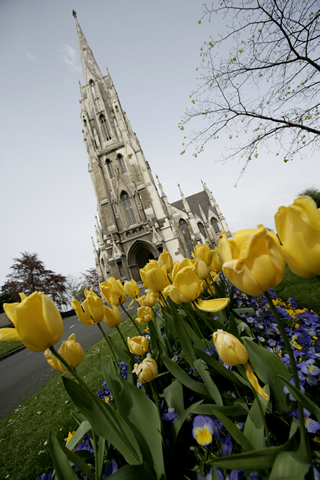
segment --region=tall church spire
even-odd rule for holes
[[[77,14],[73,9],[72,13],[75,19],[78,39],[81,59],[83,72],[84,76],[85,84],[88,84],[90,80],[98,80],[102,79],[102,75],[91,50],[89,46],[81,28],[77,19]]]

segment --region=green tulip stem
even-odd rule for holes
[[[167,302],[161,291],[159,293],[163,301],[165,306],[167,305]]]
[[[268,291],[263,294],[267,300],[271,310],[275,318],[280,332],[283,339],[285,343],[286,349],[289,355],[294,381],[296,388],[301,391],[299,379],[298,372],[294,355],[288,338],[284,327],[273,303],[270,295]],[[311,457],[310,448],[304,421],[304,417],[303,406],[297,399],[298,407],[300,428],[301,442],[304,447],[305,460],[311,464]]]
[[[103,329],[100,324],[99,322],[98,324],[97,324],[101,332],[109,346],[112,352],[113,357],[116,365],[118,364],[117,359],[117,358],[114,351],[109,338],[105,333]]]
[[[120,329],[118,326],[116,326],[117,330],[123,341],[123,343],[124,343],[127,350],[132,358],[134,364],[136,362],[135,358],[134,358],[132,353],[131,353],[127,343],[124,338]]]
[[[157,408],[159,416],[160,424],[161,425],[162,425],[161,416],[158,399],[158,394],[154,385],[154,381],[152,379],[149,383],[152,391],[153,399],[154,397],[154,402]]]
[[[209,329],[214,333],[216,331],[215,329],[205,317],[202,312],[198,307],[195,301],[192,302],[192,303],[195,307],[198,314],[202,319]]]
[[[186,304],[182,304],[182,307],[184,311],[185,311],[193,329],[198,335],[200,339],[202,339],[204,335],[203,334],[201,331],[199,326],[195,318],[190,312]]]
[[[211,287],[207,279],[205,279],[206,283],[208,287],[208,289],[213,297],[216,295],[214,293],[211,289]]]
[[[90,395],[91,396],[93,396],[93,394],[87,385],[81,378],[77,373],[74,368],[72,368],[66,360],[60,355],[56,349],[52,346],[51,348],[50,346],[50,350],[53,354],[67,369],[74,377],[78,382]]]
[[[261,403],[259,398],[259,394],[256,392],[254,388],[252,388],[255,398],[258,404],[260,413],[262,418],[263,423],[266,437],[267,441],[267,446],[270,447],[271,447],[271,445],[268,427],[266,421],[265,415],[263,411]]]
[[[99,480],[98,473],[98,464],[97,466],[98,460],[98,451],[96,437],[94,429],[93,428],[91,429],[92,435],[92,442],[94,451],[95,461],[95,480]]]
[[[138,329],[136,322],[133,319],[131,315],[129,313],[123,306],[122,304],[121,307],[122,309],[130,319],[133,324],[137,330],[139,335],[140,335],[141,331],[140,333],[139,327]]]

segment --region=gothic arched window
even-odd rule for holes
[[[133,209],[132,208],[131,201],[130,201],[128,193],[123,191],[121,194],[120,199],[121,197],[121,202],[123,203],[129,225],[135,224],[137,222],[136,221]]]
[[[101,126],[103,133],[104,136],[107,141],[111,139],[111,135],[110,132],[106,119],[104,115],[100,115],[99,119],[100,121]]]
[[[126,167],[124,161],[124,160],[121,154],[118,154],[117,156],[121,169],[121,173],[126,173]]]
[[[216,220],[213,216],[211,219],[211,222],[210,222],[213,228],[215,233],[217,234],[219,233],[219,229],[217,219]]]
[[[197,225],[199,229],[200,232],[205,239],[207,235],[206,236],[206,231],[203,224],[200,222],[198,222]]]
[[[97,88],[95,84],[91,79],[89,83],[90,85],[93,97],[95,101],[96,105],[98,109],[98,111],[102,111],[103,109],[100,101],[98,92]]]
[[[111,159],[106,159],[105,163],[106,163],[108,171],[110,178],[114,178],[114,174],[112,164],[110,160]]]
[[[183,219],[180,219],[179,222],[179,226],[183,235],[185,242],[189,255],[190,257],[194,247],[190,233],[187,222]]]

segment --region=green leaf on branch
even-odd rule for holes
[[[91,396],[87,391],[72,380],[63,376],[63,382],[67,392],[75,404],[86,417],[89,422],[98,435],[109,441],[124,457],[129,464],[138,464],[142,462],[142,455],[137,441],[131,430],[117,411],[94,395]]]

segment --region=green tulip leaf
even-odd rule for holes
[[[281,446],[261,449],[238,454],[225,456],[208,462],[209,464],[217,466],[220,468],[235,469],[243,469],[251,471],[262,470],[272,468],[277,455],[282,452],[285,452],[291,449],[294,443],[294,439],[291,439]]]
[[[98,435],[109,441],[124,457],[129,464],[138,464],[142,462],[142,455],[137,440],[126,423],[117,411],[94,395],[89,395],[85,389],[80,386],[75,382],[67,377],[63,377],[63,382],[67,392],[75,404],[86,417]]]
[[[232,383],[237,385],[238,386],[243,386],[243,384],[247,385],[247,382],[244,383],[242,377],[240,378],[242,379],[238,378],[237,377],[233,371],[229,370],[220,362],[209,355],[201,349],[200,349],[196,346],[195,345],[195,350],[198,356],[199,357],[207,363],[207,364]]]
[[[234,312],[240,316],[242,314],[248,314],[250,316],[254,314],[255,314],[255,310],[252,308],[248,308],[242,307],[244,308],[234,308],[233,311]]]
[[[176,412],[180,415],[185,409],[184,405],[183,390],[182,384],[177,380],[174,380],[169,386],[164,389],[164,394],[166,402],[168,407],[174,408]]]
[[[110,342],[113,349],[118,357],[120,361],[124,361],[127,365],[132,365],[132,357],[129,353],[128,350],[125,350],[121,347],[120,346],[113,337],[109,336]]]
[[[156,321],[155,320],[155,316],[148,324],[150,333],[153,356],[156,350],[160,351],[161,355],[168,356],[162,334],[161,333],[158,322]]]
[[[199,337],[187,322],[185,322],[185,326],[187,331],[187,333],[190,337],[192,341],[198,348],[203,349],[207,348],[207,346],[204,340],[205,339],[200,339]]]
[[[202,400],[200,400],[181,413],[176,419],[172,425],[172,426],[169,432],[169,435],[173,440],[175,442],[179,433],[180,430],[183,424],[188,417],[196,408],[198,406],[202,403]]]
[[[97,477],[100,478],[101,478],[104,461],[105,445],[106,442],[104,437],[99,436],[98,447],[98,451],[96,454],[96,459]]]
[[[173,315],[175,326],[177,336],[183,350],[184,355],[191,368],[193,367],[193,363],[196,359],[192,343],[189,336],[187,332],[183,321],[178,313],[176,306],[172,300],[168,296],[168,301],[171,308],[171,311]]]
[[[223,406],[208,404],[204,404],[197,407],[196,406],[196,410],[192,410],[192,413],[196,413],[200,415],[209,416],[216,415],[216,412],[219,412],[226,416],[226,417],[234,419],[234,421],[241,419],[243,417],[247,417],[248,411],[239,404],[232,406]]]
[[[146,396],[144,392],[135,386],[127,382],[120,376],[114,363],[110,357],[106,359],[100,355],[102,373],[114,399],[121,418],[132,432],[135,438],[139,444],[145,461],[152,465],[159,479],[165,476],[164,469],[160,418],[158,410],[154,402]]]
[[[223,401],[219,390],[215,383],[212,379],[205,365],[206,364],[203,364],[201,359],[197,359],[194,363],[194,365],[201,376],[208,391],[215,403],[219,405],[223,405]]]
[[[255,373],[261,380],[264,384],[268,384],[270,386],[271,398],[275,412],[281,413],[288,413],[293,410],[293,406],[288,397],[283,391],[283,384],[279,377],[279,375],[290,381],[291,376],[288,369],[280,359],[274,353],[255,343],[247,337],[243,337],[243,342],[249,354],[249,361]]]
[[[304,462],[302,460],[297,454],[297,452],[287,451],[278,454],[273,465],[269,480],[282,480],[286,479],[290,480],[297,479],[303,479],[309,470],[311,465]]]
[[[71,467],[69,463],[68,456],[72,453],[66,447],[62,447],[54,433],[50,432],[49,437],[49,444],[50,452],[54,467],[55,468],[56,476],[59,480],[77,480],[77,476]],[[85,464],[86,475],[92,480],[94,480],[94,476],[89,468],[83,460],[77,457],[77,465],[82,462]],[[75,463],[73,459],[71,463]]]
[[[286,379],[280,375],[279,376],[279,377],[287,387],[292,396],[298,400],[303,406],[305,408],[313,414],[317,419],[320,423],[320,408],[298,389],[293,385]]]
[[[269,400],[264,399],[261,395],[257,394],[252,406],[249,412],[244,428],[244,434],[247,439],[255,446],[255,449],[260,449],[266,447],[265,440],[265,435],[264,424],[263,419],[261,415],[265,415]],[[268,396],[270,392],[268,385],[265,385],[263,390]],[[260,402],[260,407],[258,403],[258,402]]]
[[[144,479],[151,480],[157,480],[156,474],[154,470],[150,465],[146,463],[142,463],[141,465],[134,466],[132,465],[128,466],[124,466],[114,473],[112,474],[113,480],[140,480]]]
[[[193,379],[180,367],[176,363],[172,361],[167,358],[163,358],[163,361],[166,367],[175,378],[184,385],[191,390],[197,394],[201,397],[211,401],[211,396],[208,391],[205,385]]]
[[[91,426],[89,422],[87,420],[82,422],[71,438],[66,446],[66,448],[72,451],[75,447],[77,444],[88,431],[91,430]]]
[[[169,330],[176,339],[178,338],[176,330],[173,316],[165,309],[162,308],[161,312],[165,320]]]

